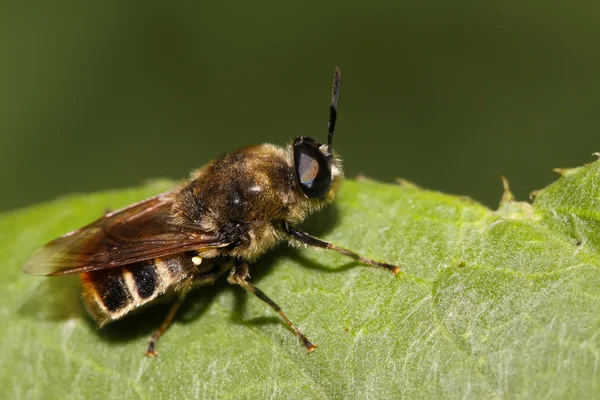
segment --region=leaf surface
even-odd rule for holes
[[[282,307],[287,314],[319,348],[308,356],[292,334],[262,302],[224,281],[195,291],[158,345],[159,357],[151,360],[144,356],[147,340],[165,316],[169,305],[157,305],[99,331],[87,317],[81,304],[77,277],[42,278],[24,275],[19,268],[28,255],[45,242],[94,220],[108,209],[114,209],[170,188],[171,182],[157,182],[140,188],[66,197],[53,202],[0,215],[0,277],[3,283],[0,334],[0,387],[6,398],[140,398],[144,399],[181,398],[257,399],[262,398],[491,398],[594,398],[600,393],[600,313],[598,307],[600,296],[600,162],[595,162],[584,167],[562,171],[564,177],[538,193],[534,203],[516,202],[508,192],[495,212],[471,200],[422,189],[410,184],[395,185],[366,181],[345,181],[334,206],[312,217],[303,228],[313,234],[370,257],[401,265],[404,271],[395,277],[385,271],[362,266],[334,253],[281,246],[251,267],[253,281]]]

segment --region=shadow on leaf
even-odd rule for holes
[[[75,318],[86,318],[86,314],[81,299],[81,285],[80,287],[78,276],[66,276],[62,277],[57,277],[41,278],[43,280],[29,296],[21,306],[17,312],[25,317],[37,320],[56,321],[60,321]]]

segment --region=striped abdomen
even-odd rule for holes
[[[210,269],[210,264],[197,266],[192,262],[190,256],[182,254],[180,255],[143,261],[122,267],[89,272],[81,275],[85,303],[89,312],[100,326],[122,317],[137,308],[168,292],[177,292],[184,280],[195,275],[202,274],[203,270]]]

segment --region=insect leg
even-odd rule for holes
[[[236,261],[233,268],[228,278],[228,282],[232,284],[237,284],[241,286],[249,292],[253,294],[266,303],[276,312],[277,312],[303,344],[309,354],[316,349],[317,345],[310,342],[304,334],[298,330],[298,329],[284,313],[278,305],[263,292],[248,281],[249,277],[248,264],[242,261]]]
[[[165,319],[157,331],[153,335],[150,340],[147,350],[146,355],[149,357],[154,357],[158,355],[155,349],[157,342],[170,325],[177,311],[183,303],[187,294],[190,290],[192,281],[188,279],[179,293],[176,301],[171,307]]]
[[[361,263],[372,266],[383,268],[391,272],[395,275],[400,271],[400,267],[366,258],[358,254],[346,249],[337,246],[312,236],[302,231],[296,229],[284,223],[284,230],[291,238],[307,246],[332,250],[347,256]]]

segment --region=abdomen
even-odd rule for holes
[[[185,279],[201,273],[211,266],[202,264],[201,268],[192,263],[190,256],[182,254],[180,255],[143,261],[125,266],[85,273],[81,275],[84,302],[88,311],[100,326],[122,317],[145,304],[168,292],[177,292]]]

